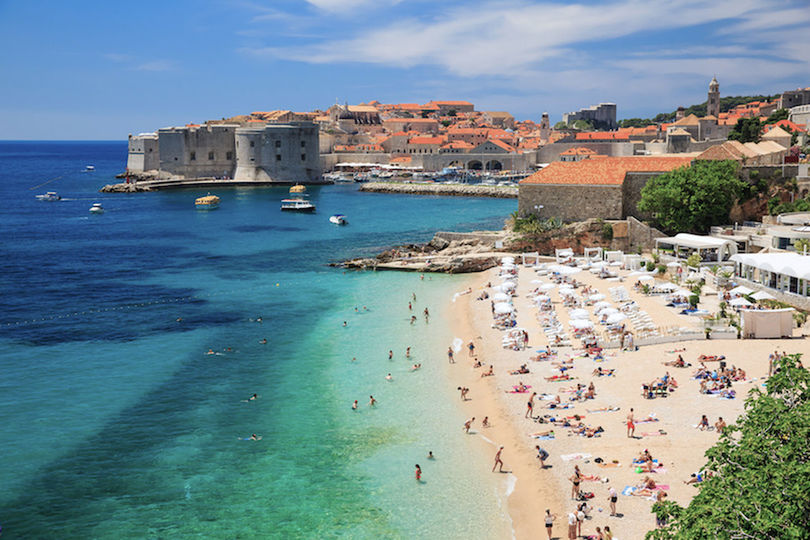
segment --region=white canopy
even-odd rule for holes
[[[768,293],[764,291],[759,291],[751,295],[752,298],[758,301],[765,300],[775,300],[775,297]]]
[[[732,261],[748,266],[801,279],[810,279],[810,257],[801,255],[794,253],[758,253],[754,254],[738,254],[731,257]]]
[[[730,289],[729,294],[733,296],[738,296],[749,295],[753,293],[753,290],[744,286],[740,286]]]
[[[492,300],[496,302],[505,302],[510,300],[511,298],[510,296],[502,292],[498,292],[500,293],[497,293],[492,296]]]
[[[540,289],[544,291],[548,291],[553,289],[557,286],[554,284],[550,283],[546,283],[542,285],[541,284]]]
[[[511,264],[515,262],[515,258],[510,256],[506,256],[501,258],[501,262]]]
[[[589,315],[588,311],[583,309],[574,309],[569,312],[569,315],[570,319],[586,319],[590,316]]]
[[[502,282],[499,287],[503,290],[510,290],[515,288],[517,284],[513,281],[505,280],[507,281]]]
[[[607,301],[600,301],[594,304],[594,308],[597,312],[602,309],[611,307],[611,303]]]
[[[652,275],[646,274],[639,277],[638,276],[638,281],[647,281],[654,280],[654,278]]]
[[[600,317],[606,315],[610,316],[611,315],[619,313],[619,310],[615,308],[611,307],[607,307],[599,310],[597,313]]]
[[[548,302],[550,301],[550,297],[546,295],[539,295],[535,296],[535,301],[538,303]]]
[[[590,301],[600,301],[605,299],[605,295],[600,293],[596,293],[598,294],[593,294],[588,297]]]
[[[575,319],[570,321],[570,327],[577,329],[582,329],[593,328],[594,325],[592,321],[581,319]]]
[[[558,292],[559,292],[560,295],[567,296],[576,296],[576,293],[573,288],[560,288]]]
[[[729,302],[731,306],[738,307],[745,307],[752,306],[753,304],[742,297],[738,297],[733,299]]]
[[[513,306],[504,302],[494,304],[494,310],[495,314],[506,314],[511,313],[515,310]]]
[[[672,261],[668,263],[665,265],[668,267],[680,267],[681,265],[681,263],[677,261]]]
[[[656,285],[656,289],[663,291],[673,291],[675,290],[679,287],[673,283],[669,282],[665,282],[660,284]]]
[[[623,321],[627,318],[625,314],[619,313],[614,313],[607,318],[605,322],[608,324],[615,324],[619,323]]]

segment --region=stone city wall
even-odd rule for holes
[[[623,219],[622,185],[564,185],[542,184],[521,184],[519,190],[519,206],[518,211],[520,215],[535,214],[544,219],[555,217],[561,218],[565,221],[582,221],[590,218],[613,219]]]

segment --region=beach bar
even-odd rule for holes
[[[737,244],[732,240],[683,233],[679,233],[673,237],[656,238],[656,249],[659,255],[673,257],[677,260],[686,259],[696,252],[701,257],[701,263],[715,263],[727,261],[737,253]]]
[[[801,297],[810,297],[810,257],[799,255],[795,253],[766,253],[762,254],[735,254],[730,258],[735,264],[735,276],[783,294],[794,295]]]

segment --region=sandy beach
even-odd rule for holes
[[[743,410],[745,397],[750,389],[763,383],[768,370],[768,355],[776,350],[794,354],[807,347],[803,337],[781,340],[698,340],[643,346],[634,351],[606,350],[603,362],[576,356],[580,341],[572,338],[572,347],[558,347],[557,362],[573,357],[572,381],[548,382],[546,378],[560,373],[549,361],[532,361],[535,350],[550,346],[537,318],[537,308],[527,295],[538,286],[538,277],[533,268],[519,267],[514,301],[517,325],[529,333],[529,346],[520,352],[501,347],[502,331],[493,328],[489,300],[476,300],[488,283],[499,284],[497,268],[470,277],[471,294],[459,296],[451,310],[454,334],[465,341],[454,365],[452,385],[469,387],[468,416],[475,417],[476,444],[490,445],[493,459],[498,446],[503,445],[504,470],[514,477],[514,489],[507,501],[516,539],[545,537],[544,513],[548,507],[555,516],[554,537],[567,538],[567,515],[579,504],[571,498],[571,476],[577,464],[586,477],[593,475],[600,480],[583,481],[580,490],[591,493],[589,517],[582,526],[582,535],[595,534],[595,527],[608,525],[616,539],[638,539],[655,526],[651,498],[623,494],[628,486],[638,486],[647,475],[663,487],[669,499],[686,505],[698,490],[685,482],[705,464],[704,452],[718,440],[714,429],[700,430],[695,427],[705,413],[712,427],[720,416],[731,425]],[[584,270],[573,278],[610,297],[608,289],[621,285],[658,326],[694,325],[696,320],[665,306],[664,296],[648,296],[633,290],[633,276],[620,283],[607,281]],[[745,370],[747,381],[734,382],[735,400],[699,393],[699,381],[692,378],[700,355],[725,355],[728,364]],[[528,398],[534,392],[558,396],[571,407],[562,411],[544,408],[551,402],[535,399],[533,417],[579,415],[586,426],[605,430],[593,438],[573,434],[571,430],[525,417]],[[666,397],[645,399],[640,387],[668,372],[680,386]],[[659,465],[653,474],[639,473],[631,461],[647,448]],[[574,402],[565,390],[580,383],[586,386],[593,381],[596,398]],[[567,311],[556,289],[548,293],[562,324],[568,329]],[[716,311],[717,301],[710,288],[704,286],[701,307]],[[608,488],[612,487],[619,493],[616,516],[609,516]],[[486,367],[475,368],[466,348],[473,339],[477,357]],[[626,418],[632,407],[636,421],[634,438],[627,435]],[[550,453],[543,471],[536,457],[536,444]],[[682,368],[662,365],[680,355],[693,366]],[[552,440],[536,440],[530,434],[553,429],[555,434]],[[614,376],[593,376],[595,368],[615,369]],[[511,393],[518,382],[531,386],[529,393]],[[529,374],[509,375],[523,364],[528,364]],[[494,366],[494,377],[480,377],[490,365]],[[488,416],[491,428],[481,428],[482,417]],[[637,422],[651,416],[658,421]],[[717,368],[717,362],[708,362],[706,367]]]

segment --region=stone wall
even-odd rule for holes
[[[544,219],[552,217],[557,217],[567,221],[580,221],[590,218],[613,219],[622,219],[623,210],[621,185],[592,185],[521,184],[519,188],[519,206],[518,211],[520,215],[535,214]],[[535,208],[541,204],[543,208]]]
[[[480,170],[488,170],[487,164],[499,163],[499,167],[489,167],[493,170],[531,171],[536,161],[536,155],[534,151],[517,154],[501,153],[494,154],[474,153],[457,153],[425,155],[412,155],[412,165],[417,166],[422,165],[425,171],[439,171],[448,166],[456,166],[466,169],[474,169],[476,161],[480,166]]]
[[[128,141],[128,149],[127,170],[131,172],[140,173],[145,171],[156,170],[159,168],[159,147],[157,134],[152,133],[133,136],[129,134]]]
[[[599,154],[614,157],[634,156],[634,147],[633,143],[627,142],[603,142],[581,141],[575,141],[573,142],[557,142],[546,145],[538,149],[537,154],[537,163],[550,163],[554,161],[559,161],[559,154],[571,148],[584,147],[593,150]]]
[[[662,173],[652,172],[628,172],[622,187],[623,199],[622,218],[633,216],[642,219],[647,219],[651,217],[649,214],[645,214],[638,210],[637,206],[641,199],[641,190],[650,179],[660,175]]]
[[[257,128],[237,128],[235,138],[236,144],[237,166],[233,177],[236,182],[289,183],[316,183],[322,181],[318,138],[319,134],[316,124],[308,122],[292,122],[284,124],[270,124]]]
[[[328,153],[320,155],[320,164],[322,171],[326,172],[333,171],[337,163],[349,162],[362,163],[389,164],[391,158],[390,154],[386,153]]]
[[[160,170],[175,176],[190,178],[232,176],[236,165],[234,147],[234,133],[237,126],[220,124],[216,125],[174,128],[165,128],[158,130],[159,158]]]

